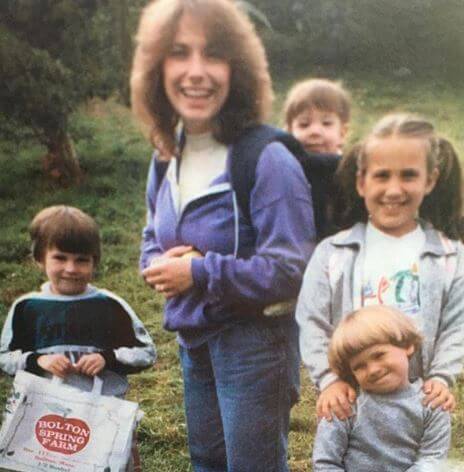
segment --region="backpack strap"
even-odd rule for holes
[[[247,220],[251,222],[250,207],[250,195],[255,183],[256,168],[263,149],[272,142],[279,142],[285,145],[289,151],[302,165],[305,175],[312,188],[313,208],[317,233],[319,237],[325,236],[328,232],[327,209],[331,186],[334,174],[340,159],[339,155],[307,153],[299,142],[293,135],[274,127],[266,125],[257,125],[247,129],[233,146],[230,162],[229,174],[232,186],[236,194],[238,206]]]
[[[258,125],[246,129],[244,132],[232,147],[232,155],[229,161],[229,174],[232,187],[236,195],[238,205],[242,213],[247,220],[251,222],[250,207],[250,194],[255,182],[255,173],[258,161],[262,151],[268,143],[273,141],[276,134],[274,128],[266,125]]]
[[[339,163],[341,159],[340,155],[330,154],[306,153],[300,157],[296,156],[302,166],[303,170],[308,181],[311,185],[311,192],[312,196],[314,217],[318,241],[336,232],[333,215],[334,211],[333,205],[337,190],[334,186],[334,177]]]
[[[155,151],[152,156],[156,178],[156,185],[157,191],[158,191],[161,185],[161,183],[166,173],[167,169],[169,165],[169,161],[164,161],[157,159],[158,153]]]

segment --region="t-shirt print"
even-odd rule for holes
[[[365,306],[382,304],[383,305],[394,306],[405,313],[413,315],[420,311],[420,289],[418,267],[417,263],[413,263],[411,267],[388,274],[383,274],[374,280],[369,278],[365,280],[362,286],[362,305]]]

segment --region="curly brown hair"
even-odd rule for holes
[[[262,122],[269,113],[273,97],[272,86],[265,51],[261,41],[248,17],[231,0],[158,0],[149,4],[142,13],[136,37],[137,44],[134,57],[131,78],[131,92],[132,108],[135,114],[149,129],[150,139],[155,148],[159,150],[162,158],[169,159],[175,150],[175,131],[180,118],[171,105],[165,93],[162,74],[163,61],[171,49],[180,19],[183,15],[190,15],[200,21],[206,32],[208,43],[213,44],[215,51],[229,63],[231,70],[230,91],[227,99],[219,113],[214,119],[213,134],[218,141],[227,145],[233,143],[246,127]]]

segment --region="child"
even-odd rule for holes
[[[347,91],[338,83],[324,79],[310,79],[296,84],[288,93],[284,108],[285,120],[287,130],[299,140],[307,152],[312,153],[340,154],[348,128],[350,116],[350,97]]]
[[[313,381],[321,392],[317,404],[317,415],[332,419],[332,411],[342,420],[350,414],[350,403],[354,402],[356,394],[353,388],[330,369],[327,360],[327,350],[330,336],[336,326],[346,314],[362,306],[384,304],[397,307],[410,316],[424,335],[424,341],[421,352],[416,352],[411,360],[410,379],[424,378],[425,402],[433,407],[439,406],[450,411],[456,403],[449,389],[462,368],[464,349],[464,306],[462,299],[464,288],[464,250],[461,242],[450,239],[441,221],[432,221],[431,215],[438,213],[456,215],[462,213],[456,201],[443,203],[432,191],[438,176],[437,164],[443,156],[433,126],[424,119],[404,114],[393,114],[382,119],[358,148],[357,163],[356,190],[364,202],[363,213],[357,215],[358,222],[350,228],[324,240],[316,249],[306,271],[297,306],[297,317],[300,327],[300,344],[303,360],[308,367]],[[428,208],[424,208],[421,201],[429,194]],[[421,219],[416,218],[420,211]]]
[[[422,381],[408,382],[409,357],[420,349],[421,336],[409,317],[390,307],[380,306],[369,306],[352,313],[345,317],[335,329],[329,348],[329,363],[332,370],[342,379],[361,389],[354,408],[355,415],[344,421],[335,420],[331,422],[323,419],[319,422],[313,450],[313,472],[331,471],[360,472],[379,472],[422,471],[437,472],[449,449],[451,430],[449,413],[439,409],[433,410],[423,405]]]
[[[443,137],[438,137],[438,161],[437,166],[439,174],[437,181],[431,193],[425,197],[420,209],[420,214],[425,214],[434,227],[439,227],[451,239],[457,239],[464,240],[463,218],[461,214],[462,208],[462,173],[459,158],[455,149],[450,141]],[[357,144],[344,154],[336,173],[335,184],[338,190],[336,204],[334,208],[334,215],[335,225],[340,229],[345,229],[352,226],[353,222],[366,219],[366,209],[364,203],[355,190],[356,186],[357,162],[361,145]],[[441,210],[447,208],[446,213]]]
[[[91,217],[76,208],[61,205],[46,208],[38,213],[31,223],[30,230],[33,257],[43,270],[48,279],[39,292],[32,292],[21,297],[14,302],[9,312],[2,331],[0,350],[0,368],[11,376],[21,369],[42,376],[54,375],[64,378],[64,382],[89,391],[92,386],[92,377],[98,374],[103,380],[103,394],[123,397],[128,387],[126,374],[137,372],[152,365],[155,359],[155,350],[152,340],[141,322],[127,303],[107,290],[98,289],[89,284],[100,259],[100,239],[97,225]]]

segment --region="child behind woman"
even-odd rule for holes
[[[356,191],[365,204],[358,205],[357,222],[351,228],[325,240],[317,247],[307,268],[297,307],[297,317],[300,327],[300,345],[303,359],[315,384],[321,391],[317,404],[318,415],[331,419],[333,411],[341,420],[350,414],[350,405],[356,398],[355,390],[330,369],[327,360],[327,351],[330,337],[334,329],[347,313],[364,306],[383,304],[397,307],[410,316],[423,334],[424,342],[420,352],[415,353],[411,361],[410,379],[424,378],[425,401],[433,407],[440,405],[445,409],[452,409],[456,403],[450,389],[461,370],[464,353],[464,305],[462,298],[464,287],[464,250],[461,242],[450,238],[455,236],[444,218],[437,219],[435,215],[461,215],[460,201],[443,202],[433,191],[438,175],[438,167],[443,151],[432,125],[425,120],[411,115],[396,114],[385,117],[357,149]],[[453,192],[460,194],[461,188],[454,188]],[[429,194],[427,205],[422,203]]]
[[[299,140],[308,153],[319,153],[340,154],[343,146],[350,119],[350,96],[341,84],[325,79],[310,79],[296,83],[288,93],[284,108],[285,122],[287,130]]]
[[[451,431],[449,413],[439,409],[432,410],[422,404],[423,396],[421,379],[410,384],[408,376],[409,360],[413,352],[420,351],[421,336],[409,317],[395,309],[383,306],[369,306],[352,313],[345,317],[336,328],[329,347],[329,363],[332,370],[342,379],[360,389],[354,410],[354,416],[344,421],[322,419],[318,425],[313,451],[313,472],[333,471],[358,472],[395,472],[408,471],[437,472],[449,448]]]
[[[334,185],[334,176],[341,159],[341,153],[349,126],[351,102],[350,96],[340,83],[325,79],[309,79],[296,83],[288,92],[284,107],[285,123],[286,130],[298,140],[307,154],[302,164],[306,174],[314,177],[310,179],[313,199],[313,209],[316,221],[323,222],[317,225],[318,232],[317,236],[318,240],[335,233],[338,228],[334,223],[333,214],[340,202],[338,186]]]

